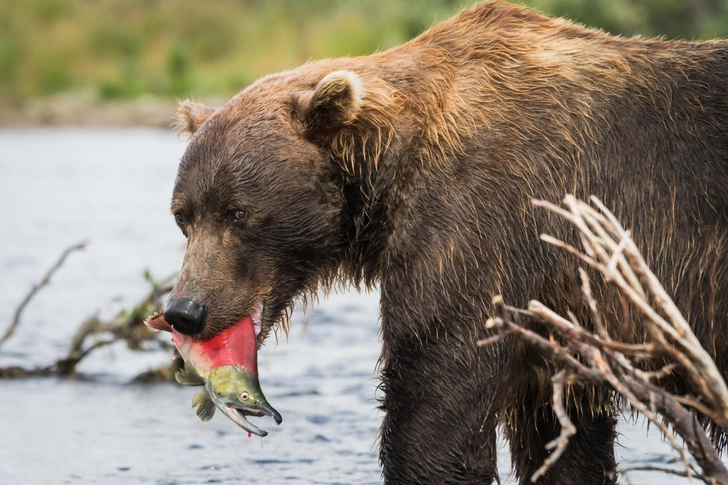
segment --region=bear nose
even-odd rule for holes
[[[207,312],[206,305],[202,305],[190,298],[171,299],[170,297],[167,301],[164,311],[164,318],[177,332],[187,335],[191,335],[200,333],[204,329]]]

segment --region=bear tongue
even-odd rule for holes
[[[257,344],[253,322],[251,316],[247,316],[208,340],[200,340],[172,331],[174,343],[185,361],[190,360],[194,367],[205,376],[213,369],[225,365],[231,365],[241,367],[258,377],[257,360]]]

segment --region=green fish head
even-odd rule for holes
[[[257,376],[243,368],[226,364],[210,371],[205,384],[205,390],[218,409],[246,431],[261,436],[266,436],[267,432],[250,423],[245,416],[271,416],[279,426],[282,421],[282,416],[267,401],[261,389]]]

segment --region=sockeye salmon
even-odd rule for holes
[[[144,323],[152,329],[170,332],[174,343],[185,364],[175,375],[176,380],[181,384],[189,386],[200,386],[204,388],[193,397],[193,407],[197,407],[197,414],[202,421],[208,421],[213,417],[216,407],[239,426],[252,434],[264,437],[269,433],[259,428],[248,421],[245,416],[271,416],[277,424],[281,424],[283,418],[267,401],[260,387],[258,377],[256,339],[252,320],[249,316],[242,319],[234,325],[209,340],[199,340],[176,331],[164,319],[163,312],[155,312]]]

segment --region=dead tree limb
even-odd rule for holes
[[[44,287],[50,283],[51,278],[54,274],[64,263],[69,254],[75,251],[85,249],[87,242],[81,242],[73,245],[65,249],[61,254],[59,258],[56,262],[46,273],[40,282],[33,286],[29,292],[18,306],[15,312],[12,322],[4,334],[0,339],[0,347],[13,335],[20,322],[20,318],[23,311],[28,304],[37,293]]]
[[[550,455],[546,458],[543,464],[533,475],[531,479],[534,482],[544,475],[551,465],[557,461],[566,449],[568,445],[570,437],[576,433],[576,428],[569,419],[564,406],[564,396],[567,374],[562,370],[557,373],[553,378],[553,386],[552,401],[554,410],[561,426],[560,436],[545,445],[547,450],[553,450]]]
[[[149,273],[145,271],[145,277],[152,287],[148,294],[143,298],[129,311],[123,311],[114,317],[105,321],[93,316],[82,322],[71,341],[67,354],[48,365],[32,369],[26,369],[19,367],[0,368],[0,378],[45,377],[70,377],[76,374],[77,365],[86,357],[98,349],[123,341],[133,350],[142,350],[150,345],[171,350],[173,345],[159,338],[143,324],[145,317],[163,308],[163,296],[171,291],[176,276],[172,275],[160,281],[153,279]],[[147,382],[161,379],[172,380],[174,373],[165,368],[141,375],[137,380]],[[73,248],[69,249],[39,285],[34,288],[34,293],[47,285],[51,275],[59,268],[65,257]],[[23,306],[31,299],[25,298]]]
[[[631,472],[658,472],[665,473],[687,478],[696,478],[705,481],[703,476],[698,473],[692,473],[692,475],[689,475],[685,472],[662,467],[648,466],[639,466],[641,467],[623,468],[619,468],[619,473],[624,474]]]
[[[728,431],[728,388],[711,357],[703,348],[682,315],[646,263],[630,236],[611,213],[595,198],[590,198],[593,206],[568,195],[564,201],[567,209],[542,201],[533,201],[535,206],[545,208],[570,222],[577,229],[584,251],[551,236],[541,235],[542,240],[564,249],[601,274],[605,282],[617,289],[622,299],[623,320],[628,320],[630,306],[639,312],[648,338],[644,343],[625,343],[613,340],[602,320],[585,271],[581,270],[583,299],[589,311],[596,334],[581,326],[573,315],[571,320],[562,317],[535,300],[529,303],[528,311],[507,306],[499,295],[493,299],[495,317],[486,322],[488,327],[495,327],[501,333],[478,343],[484,346],[507,335],[513,335],[553,358],[562,368],[553,378],[553,406],[562,428],[560,436],[546,446],[553,452],[531,478],[535,482],[561,456],[575,430],[563,406],[565,384],[572,383],[611,387],[661,431],[680,456],[685,476],[697,478],[707,484],[728,485],[728,471],[695,415],[689,408],[705,415],[724,431]],[[678,369],[697,392],[697,397],[673,395],[654,381]],[[545,330],[546,336],[515,323],[514,313],[529,316],[531,321]],[[666,363],[654,372],[647,372],[636,363],[644,360]],[[690,455],[702,470],[696,473],[688,460]],[[679,437],[685,442],[684,448],[679,442]]]

